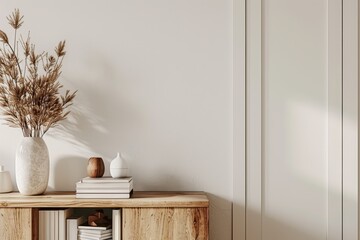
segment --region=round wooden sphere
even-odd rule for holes
[[[88,161],[87,172],[88,176],[94,178],[98,178],[102,177],[105,171],[105,168],[103,160],[101,157],[90,157]]]

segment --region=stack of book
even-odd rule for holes
[[[85,217],[83,216],[72,216],[68,218],[67,219],[67,225],[66,223],[67,229],[67,236],[66,240],[78,240],[78,226],[83,224],[85,221]]]
[[[111,224],[110,226],[102,227],[96,227],[85,225],[82,225],[78,226],[78,239],[81,240],[103,240],[112,239],[112,233]]]
[[[73,213],[73,209],[43,209],[39,211],[39,240],[65,240],[66,238],[66,222],[68,217]]]
[[[76,183],[76,198],[130,198],[131,194],[133,190],[133,181],[132,177],[117,178],[113,178],[109,176],[98,178],[93,178],[87,177],[83,178],[80,182]]]
[[[86,220],[85,216],[72,216],[67,218],[67,225],[66,223],[67,231],[67,236],[66,240],[103,240],[108,239],[117,240],[121,240],[121,225],[122,213],[121,209],[112,209],[112,221],[111,219],[112,225],[110,222],[109,226],[103,227],[96,227],[90,226]],[[46,240],[51,238],[43,238]],[[61,238],[58,239],[61,240]]]

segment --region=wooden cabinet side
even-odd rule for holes
[[[122,231],[123,235],[123,240],[148,240],[152,239],[173,240],[208,240],[208,208],[202,207],[204,208],[124,208],[123,211]]]
[[[32,213],[34,211],[30,208],[0,208],[0,240],[33,240],[32,224],[33,225]]]

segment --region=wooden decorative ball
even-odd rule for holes
[[[103,160],[101,157],[91,157],[88,162],[87,171],[88,176],[94,178],[98,178],[102,177],[105,171],[105,168]]]

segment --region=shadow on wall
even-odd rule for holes
[[[106,134],[108,130],[102,126],[104,126],[101,119],[97,118],[92,110],[77,106],[75,103],[71,110],[71,114],[69,114],[68,119],[64,120],[60,125],[48,134],[55,139],[61,139],[67,142],[76,147],[77,150],[84,153],[84,157],[87,154],[93,155],[98,152],[92,145],[96,144],[97,139],[102,139],[101,135]]]
[[[75,183],[79,181],[83,177],[88,176],[86,171],[89,158],[94,156],[103,158],[105,166],[105,175],[109,175],[109,169],[110,161],[115,157],[116,151],[120,151],[116,145],[122,145],[117,142],[109,141],[109,137],[111,140],[111,132],[104,126],[108,126],[102,118],[96,116],[95,111],[84,107],[74,106],[68,118],[48,135],[55,139],[61,139],[71,145],[79,155],[62,156],[56,160],[56,165],[54,168],[54,189],[63,189],[74,190]],[[64,174],[68,174],[66,178],[62,178]],[[115,132],[120,130],[114,129]]]
[[[75,190],[75,183],[79,181],[83,177],[87,176],[86,170],[89,157],[94,156],[102,156],[102,154],[98,152],[91,147],[91,142],[85,137],[78,137],[81,136],[85,136],[81,133],[91,132],[96,139],[99,134],[100,129],[95,129],[99,125],[96,118],[89,118],[87,113],[79,107],[75,103],[71,110],[71,113],[67,119],[61,122],[61,124],[49,132],[48,136],[54,139],[61,139],[62,142],[68,145],[76,151],[79,155],[62,155],[54,160],[54,167],[52,167],[52,174],[53,188],[52,190]],[[49,186],[47,190],[51,190]]]
[[[210,202],[209,211],[209,231],[210,239],[215,240],[232,239],[232,225],[231,218],[232,214],[231,207],[232,203],[228,200],[219,196],[209,193],[205,193],[208,197]]]
[[[115,69],[114,64],[109,62],[108,58],[101,53],[94,50],[82,63],[85,69],[91,69],[91,71],[84,71],[83,73],[75,72],[70,68],[67,76],[61,75],[65,82],[69,82],[78,92],[73,105],[67,119],[56,129],[52,130],[50,135],[57,139],[60,137],[76,147],[78,151],[87,157],[95,155],[102,156],[104,160],[114,158],[117,152],[123,150],[118,148],[124,146],[128,141],[127,136],[131,136],[131,132],[143,118],[139,117],[133,109],[137,109],[125,100],[123,95],[127,92],[129,85],[126,81],[132,81],[119,76],[119,69]],[[101,82],[100,85],[91,84],[95,82]]]
[[[124,147],[126,143],[126,137],[117,133],[124,133],[123,128],[122,121],[115,116],[110,116],[107,114],[96,113],[96,109],[92,109],[82,106],[80,106],[75,103],[71,110],[71,115],[58,126],[50,131],[49,130],[48,136],[54,139],[61,139],[61,141],[65,142],[79,154],[78,156],[73,156],[63,157],[56,159],[55,176],[55,189],[62,189],[66,186],[73,186],[82,177],[86,176],[86,170],[87,162],[90,157],[97,156],[102,157],[104,161],[106,169],[105,174],[109,175],[109,167],[110,161],[115,157],[117,152],[121,152],[123,158],[129,162],[127,158],[130,158],[127,153],[122,152],[124,149],[119,147]],[[62,178],[57,176],[63,173],[69,173],[69,178],[64,182],[58,183]],[[106,105],[106,100],[102,100],[102,104]],[[95,99],[100,99],[102,96],[96,96]],[[105,121],[104,119],[110,119]]]
[[[87,176],[87,172],[86,171],[88,159],[74,156],[66,156],[57,160],[55,168],[54,176],[55,182],[54,189],[61,189],[64,185],[67,186],[74,186],[75,188],[74,183],[75,183],[79,181],[79,177],[77,176]]]

